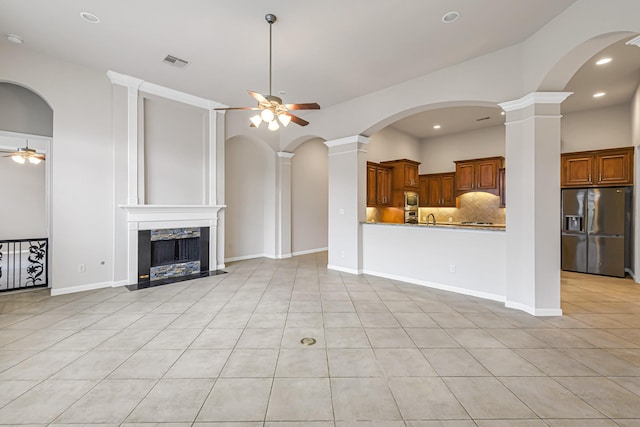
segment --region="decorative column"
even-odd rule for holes
[[[371,140],[361,135],[357,135],[325,142],[329,150],[328,175],[329,173],[328,198],[328,268],[354,274],[362,274],[362,227],[360,223],[366,220],[366,154],[365,145]]]
[[[506,204],[507,208],[506,271],[506,306],[522,310],[537,316],[558,316],[563,314],[560,305],[560,226],[561,222],[560,163],[561,120],[560,105],[571,93],[561,92],[535,92],[516,100],[498,104],[507,112],[506,123],[506,180],[508,187]]]
[[[276,248],[276,258],[290,258],[291,256],[291,171],[292,159],[295,154],[287,152],[277,152],[277,185],[276,216],[277,225]]]

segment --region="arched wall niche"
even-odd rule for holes
[[[30,135],[35,135],[53,137],[53,110],[47,100],[37,92],[30,88],[19,83],[8,81],[0,81],[0,129],[6,131]]]

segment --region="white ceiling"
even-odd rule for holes
[[[15,48],[30,49],[76,63],[103,70],[112,70],[232,106],[254,105],[246,90],[268,93],[268,25],[263,16],[273,12],[279,18],[273,27],[273,94],[281,96],[285,102],[317,102],[324,108],[523,41],[576,0],[404,0],[400,2],[385,0],[325,0],[321,1],[279,0],[264,1],[244,0],[0,0],[0,34],[16,33],[24,39],[24,44]],[[563,113],[628,101],[640,78],[640,49],[619,43],[610,48],[614,61],[603,68],[587,62],[565,89],[576,93],[563,103]],[[422,113],[396,122],[393,127],[420,138],[470,130],[504,123],[499,109],[460,107]],[[182,70],[162,63],[167,54],[190,61],[190,65]],[[456,22],[444,24],[440,18],[453,9],[461,14]],[[83,10],[97,15],[102,21],[97,24],[88,23],[79,16]],[[608,95],[595,101],[591,96],[594,90],[604,90]],[[440,124],[442,128],[434,131],[433,124]],[[491,120],[475,121],[488,116]],[[0,43],[10,43],[3,37]]]
[[[104,70],[110,69],[148,81],[233,106],[254,105],[246,90],[268,93],[268,25],[263,16],[273,12],[279,18],[273,27],[273,92],[286,91],[285,102],[317,102],[324,108],[523,41],[571,4],[574,0],[406,0],[399,2],[384,0],[324,0],[320,1],[278,0],[263,1],[247,0],[0,0],[0,34],[14,33],[24,38],[22,49],[31,49],[77,63]],[[190,61],[188,68],[176,69],[161,62],[168,54]],[[442,15],[454,9],[462,14],[455,23],[443,24]],[[84,10],[97,15],[102,21],[92,25],[79,17]]]

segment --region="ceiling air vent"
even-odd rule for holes
[[[477,122],[487,120],[491,118],[488,116],[486,117],[476,119]]]
[[[181,59],[171,55],[168,55],[164,58],[163,62],[170,65],[180,68],[185,68],[189,63],[188,61]]]

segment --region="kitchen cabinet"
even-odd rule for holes
[[[398,160],[386,161],[380,162],[380,166],[390,168],[391,172],[391,203],[389,206],[404,208],[404,193],[408,191],[419,192],[419,177],[418,168],[421,162],[405,159],[400,159]]]
[[[630,147],[582,152],[565,153],[561,155],[561,188],[603,186],[624,186],[633,185],[633,170],[634,148]]]
[[[506,207],[506,172],[505,168],[500,168],[499,171],[499,191],[500,203],[499,207],[504,208]]]
[[[419,194],[419,203],[421,207],[456,207],[455,186],[455,173],[441,173],[437,174],[428,174],[419,176],[420,189]]]
[[[497,195],[499,194],[499,187],[498,183],[499,177],[499,169],[503,167],[504,157],[492,157],[487,158],[456,161],[456,171],[455,175],[456,191],[456,195],[477,191],[486,192]]]
[[[367,206],[387,206],[391,204],[391,168],[387,167],[371,162],[367,162]]]

